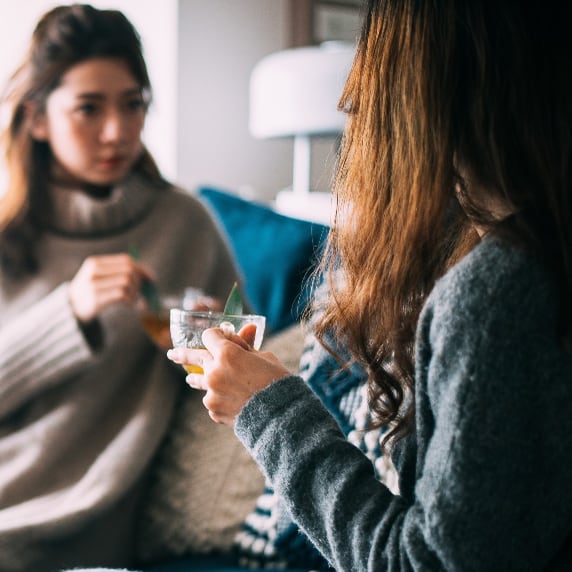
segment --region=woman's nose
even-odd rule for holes
[[[101,140],[104,142],[113,142],[121,140],[123,136],[125,128],[124,121],[121,113],[114,111],[110,111],[105,116],[102,123],[100,134]]]

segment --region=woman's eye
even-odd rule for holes
[[[95,104],[89,103],[84,103],[77,107],[77,111],[81,114],[87,116],[91,116],[97,113],[97,107]]]
[[[144,109],[145,109],[146,105],[143,99],[141,98],[135,98],[133,99],[128,101],[126,107],[131,111],[138,111]]]

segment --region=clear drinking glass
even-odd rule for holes
[[[183,347],[195,349],[205,349],[201,338],[204,330],[215,327],[220,327],[227,331],[239,333],[242,328],[248,324],[256,324],[256,333],[253,346],[256,350],[260,349],[264,335],[266,316],[252,314],[238,315],[228,315],[221,312],[215,312],[193,311],[176,308],[170,310],[170,333],[174,347]],[[203,373],[203,368],[193,365],[182,365],[188,373]]]

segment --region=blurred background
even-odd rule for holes
[[[277,51],[335,40],[355,41],[360,25],[360,0],[120,0],[108,1],[92,0],[94,7],[121,9],[139,30],[154,90],[154,99],[146,125],[145,140],[167,178],[189,190],[202,186],[213,186],[253,199],[270,202],[279,191],[292,185],[293,142],[291,138],[256,139],[249,131],[249,83],[252,70],[262,58]],[[21,58],[37,18],[48,9],[63,2],[44,0],[0,0],[0,81],[2,85]],[[314,137],[312,141],[312,190],[329,191],[335,157],[337,137]]]

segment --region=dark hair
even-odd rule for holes
[[[420,310],[437,279],[478,242],[475,226],[503,237],[539,255],[559,281],[561,291],[562,341],[571,340],[572,244],[572,42],[565,5],[552,0],[542,3],[507,0],[370,0],[353,66],[340,105],[349,113],[335,181],[338,204],[336,222],[330,234],[323,270],[342,272],[344,284],[332,295],[317,335],[333,330],[346,336],[354,356],[368,369],[371,404],[379,424],[393,424],[389,438],[399,438],[412,429],[414,414],[414,337]],[[500,218],[491,203],[511,215]]]
[[[38,231],[30,221],[35,210],[45,208],[46,195],[44,187],[51,158],[50,148],[46,143],[34,140],[31,135],[31,118],[28,109],[31,104],[42,111],[50,93],[56,88],[67,70],[85,60],[101,57],[119,58],[126,62],[148,104],[151,97],[151,86],[142,51],[140,36],[128,19],[118,10],[100,10],[86,4],[73,4],[55,7],[41,17],[33,33],[28,51],[23,62],[11,77],[3,101],[9,111],[9,122],[2,136],[9,179],[7,189],[0,203],[0,238],[2,245],[0,256],[1,268],[10,275],[25,271],[35,271],[37,264],[34,254],[34,245],[38,238]],[[159,169],[145,148],[134,169],[160,181]]]

